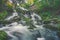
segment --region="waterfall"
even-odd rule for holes
[[[12,24],[7,25],[4,27],[0,28],[0,30],[4,30],[8,35],[8,36],[12,38],[8,38],[8,40],[50,40],[48,39],[54,40],[58,40],[58,38],[55,32],[50,30],[43,27],[43,24],[39,24],[38,26],[38,23],[41,23],[40,20],[42,20],[40,16],[37,14],[33,12],[34,13],[31,13],[30,17],[31,15],[32,24],[35,25],[36,29],[35,27],[34,30],[32,30],[28,29],[28,28],[27,24],[25,27],[23,24],[16,22],[10,23]],[[13,15],[9,17],[13,18],[15,16]],[[24,16],[27,15],[28,16],[26,13]],[[20,21],[23,22],[24,24],[24,21]],[[8,16],[7,20],[9,18]],[[14,14],[14,13],[13,12],[13,14]],[[10,20],[11,20],[11,19],[10,18]],[[39,19],[39,22],[38,21]]]
[[[4,20],[9,20],[14,18],[15,16],[19,17],[18,16],[17,12],[12,13],[12,16],[10,16]]]
[[[7,25],[4,27],[0,28],[0,30],[4,30],[8,35],[8,36],[12,38],[8,39],[9,40],[37,40],[37,36],[40,35],[41,36],[38,31],[37,29],[33,30],[29,30],[28,27],[29,26],[23,26],[23,24],[15,22],[13,23],[12,23],[8,25]],[[14,18],[15,16],[18,16],[18,15],[19,14],[17,13],[13,13],[13,15],[7,18],[6,19],[6,20],[10,20]],[[33,23],[35,19],[33,19],[34,17],[35,16],[39,17],[38,19],[39,19],[41,18],[36,14],[34,13],[30,15],[32,15],[31,21],[32,19],[33,21]],[[36,25],[34,23],[32,24]],[[23,22],[25,21],[20,21]],[[17,14],[17,15],[14,15],[16,14]],[[35,36],[35,37],[34,38],[34,36]],[[34,15],[34,14],[35,14],[35,15]]]
[[[23,14],[22,18],[20,18],[22,19],[17,22],[13,22],[10,24],[8,24],[0,28],[0,30],[2,30],[6,32],[9,38],[7,39],[10,40],[59,40],[58,36],[57,36],[55,31],[52,31],[48,29],[43,27],[42,18],[41,19],[40,15],[36,14],[38,13],[32,12],[31,13],[30,12],[28,16],[28,14]],[[7,17],[8,18],[4,19],[8,21],[11,20],[15,17],[19,17],[21,16],[17,14],[19,13],[14,9],[14,11],[11,16]],[[18,2],[17,1],[19,0],[12,0],[15,1],[16,1],[16,3],[18,7],[18,8],[23,10],[28,11],[28,10],[22,7],[20,7]],[[23,17],[28,18],[30,18],[30,22],[29,25],[25,23],[27,22],[23,20]],[[35,26],[37,28],[29,29],[29,28],[32,24],[33,26],[31,27]],[[13,1],[11,0],[9,1],[11,2]],[[18,24],[18,22],[19,22],[19,23]],[[23,25],[24,24],[26,25]]]

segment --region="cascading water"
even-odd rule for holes
[[[55,31],[52,31],[43,27],[43,24],[41,22],[42,18],[37,14],[33,12],[26,14],[23,15],[23,16],[19,22],[18,24],[18,22],[14,22],[1,28],[0,29],[0,30],[4,30],[8,35],[8,37],[9,35],[8,40],[59,40],[58,36],[57,36]],[[8,17],[9,18],[4,19],[8,21],[12,19],[16,16],[19,17],[18,13],[15,11],[14,11],[13,15]],[[29,25],[25,23],[27,22],[23,20],[23,17],[28,18],[30,18],[31,21],[30,21]],[[36,27],[32,29],[28,29],[32,24],[33,26],[31,27],[35,26]],[[22,7],[19,7],[20,9],[28,11],[28,10]],[[19,3],[16,4],[19,6]],[[16,2],[18,1],[16,0],[15,0]],[[11,0],[11,2],[12,2],[12,1]],[[14,8],[14,10],[15,10],[15,9]],[[25,24],[25,25],[24,26],[24,24]]]
[[[34,24],[36,28],[33,29],[35,30],[32,30],[28,29],[28,26],[23,26],[23,25],[16,22],[10,24],[5,26],[5,27],[0,28],[0,30],[4,30],[8,35],[10,37],[12,37],[7,40],[58,40],[58,38],[55,32],[51,31],[48,29],[43,28],[43,25],[40,25],[36,24],[38,23],[37,20],[42,20],[40,19],[42,18],[38,15],[34,13],[32,14],[31,15],[31,19],[33,23],[33,26]],[[36,16],[38,18],[36,21]],[[27,13],[26,15],[28,16]],[[11,17],[12,17],[12,16],[11,15]],[[8,18],[9,18],[9,17],[8,16]],[[11,19],[10,18],[10,20],[11,20]],[[24,22],[24,21],[23,20],[23,22]],[[41,22],[40,21],[40,23],[41,23]]]

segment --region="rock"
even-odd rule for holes
[[[57,34],[60,39],[60,31],[58,31]]]

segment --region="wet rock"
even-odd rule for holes
[[[58,28],[51,25],[44,25],[43,27],[56,31],[58,30]]]
[[[57,34],[60,39],[60,31],[57,31]]]

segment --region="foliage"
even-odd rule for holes
[[[4,11],[0,13],[0,21],[4,20],[7,15],[7,11]]]
[[[7,34],[3,31],[0,30],[0,40],[7,40]]]
[[[27,0],[27,3],[30,5],[34,3],[34,0]]]
[[[10,3],[12,2],[7,1],[6,4],[7,7],[11,9],[11,7],[12,9],[14,4]]]
[[[4,10],[3,8],[4,2],[5,4],[4,0],[0,0],[0,12]]]

